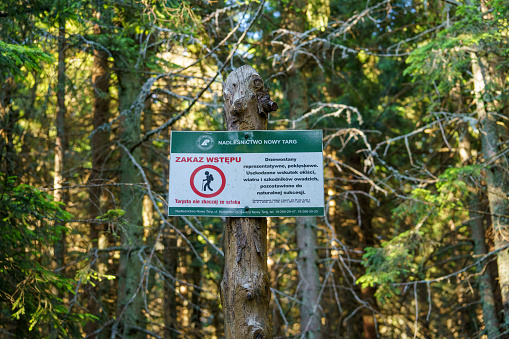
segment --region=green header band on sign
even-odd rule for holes
[[[324,207],[313,207],[275,208],[254,208],[246,210],[245,208],[230,208],[198,207],[169,207],[169,216],[210,216],[208,217],[221,216],[248,217],[265,217],[269,216],[274,217],[307,216],[324,216]]]
[[[322,130],[313,130],[311,131],[253,131],[231,132],[207,132],[185,131],[171,131],[171,153],[196,153],[200,154],[215,153],[287,153],[310,152],[322,152]]]

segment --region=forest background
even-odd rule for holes
[[[231,71],[248,63],[263,77],[279,110],[269,115],[269,130],[321,129],[324,133],[325,218],[268,218],[268,229],[272,327],[274,338],[507,338],[509,326],[509,225],[508,131],[509,2],[501,0],[385,0],[381,1],[287,0],[238,1],[70,0],[3,0],[0,9],[0,338],[223,338],[224,326],[219,294],[223,263],[223,219],[167,217],[169,143],[171,130],[224,130],[222,84]]]

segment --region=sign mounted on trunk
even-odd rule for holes
[[[324,197],[322,139],[322,131],[253,131],[231,132],[186,132],[172,131],[171,136],[171,148],[168,210],[170,216],[220,216],[243,217],[290,216],[324,216]]]

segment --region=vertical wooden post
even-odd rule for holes
[[[223,278],[221,285],[221,300],[224,311],[226,339],[272,339],[269,304],[271,296],[267,263],[267,218],[226,218],[224,244],[225,264]],[[277,110],[277,105],[269,99],[268,89],[264,85],[263,80],[251,66],[245,65],[229,74],[224,85],[223,92],[225,107],[226,126],[228,131],[259,130],[267,130],[267,113]]]

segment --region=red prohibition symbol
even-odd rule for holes
[[[201,197],[206,198],[210,198],[214,197],[218,195],[224,190],[226,183],[226,179],[224,173],[217,167],[213,165],[202,165],[194,170],[190,178],[190,184],[192,189],[195,193]],[[215,192],[208,194],[203,193],[198,190],[195,186],[194,181],[196,174],[201,170],[206,168],[209,168],[214,170],[220,174],[222,181],[221,187]]]

